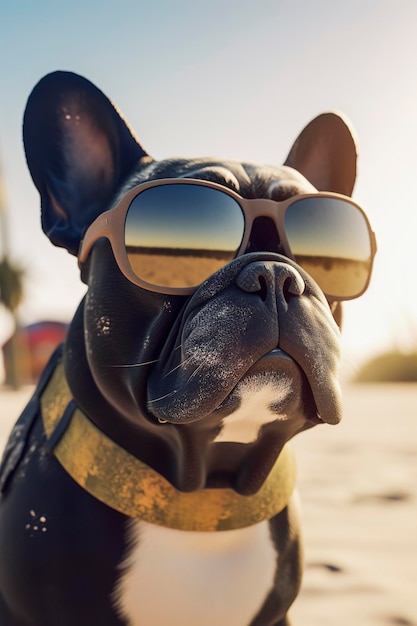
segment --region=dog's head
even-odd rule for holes
[[[93,84],[72,73],[58,72],[43,78],[30,95],[24,119],[24,139],[29,168],[42,200],[42,226],[53,243],[76,255],[89,226],[104,212],[119,203],[130,190],[146,182],[162,179],[193,179],[217,184],[232,198],[266,200],[267,211],[257,216],[247,234],[244,249],[190,291],[150,288],[126,277],[107,237],[97,237],[82,260],[82,276],[89,289],[71,325],[65,352],[66,372],[74,397],[93,421],[119,443],[166,476],[178,489],[193,490],[207,486],[230,486],[243,494],[258,491],[288,438],[317,423],[337,423],[342,415],[337,373],[339,351],[340,299],[328,298],[306,270],[294,260],[268,211],[294,196],[324,190],[350,196],[356,176],[356,147],[348,122],[336,114],[320,115],[302,131],[281,168],[212,159],[173,159],[156,162],[141,147],[109,100]],[[370,275],[374,243],[370,234],[372,253],[367,261]],[[181,272],[178,257],[169,261]]]

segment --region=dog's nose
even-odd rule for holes
[[[304,280],[295,268],[288,264],[279,262],[267,261],[254,261],[242,269],[236,277],[236,283],[240,289],[248,293],[259,293],[260,297],[265,300],[268,293],[271,289],[281,291],[287,299],[290,296],[300,296],[304,292],[305,286]]]

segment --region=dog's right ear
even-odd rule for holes
[[[307,125],[300,134],[293,146],[284,164],[292,167],[301,173],[320,191],[329,191],[351,196],[356,179],[357,157],[358,152],[356,135],[350,122],[344,115],[334,112],[328,112],[318,116]]]
[[[75,256],[85,230],[100,213],[107,208],[111,199],[131,172],[140,168],[140,162],[149,162],[150,158],[134,137],[123,119],[106,96],[85,78],[69,72],[54,72],[44,77],[35,87],[28,100],[24,117],[23,136],[28,166],[34,182],[41,196],[43,230],[55,245],[64,247]]]

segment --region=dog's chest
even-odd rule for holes
[[[248,528],[217,532],[191,532],[169,529],[142,522],[133,522],[131,530],[131,546],[130,553],[123,564],[122,573],[115,595],[119,611],[130,626],[160,626],[165,623],[174,626],[216,626],[223,624],[230,626],[244,626],[249,624],[262,606],[273,585],[277,567],[277,554],[270,536],[268,521]]]

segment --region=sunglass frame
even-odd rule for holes
[[[330,301],[344,301],[354,299],[362,295],[369,286],[375,254],[377,249],[376,238],[366,214],[362,208],[348,196],[331,192],[318,192],[306,194],[298,194],[282,201],[277,201],[265,198],[251,199],[243,198],[236,192],[217,183],[205,180],[182,178],[169,178],[149,181],[136,186],[127,192],[114,207],[104,212],[96,218],[87,229],[80,244],[78,256],[78,262],[81,270],[95,242],[103,237],[109,240],[117,263],[124,276],[132,283],[149,291],[170,295],[190,295],[195,292],[202,283],[193,287],[171,287],[156,285],[146,282],[134,273],[129,262],[125,241],[125,222],[128,211],[134,199],[144,191],[153,187],[169,185],[192,185],[213,188],[233,198],[241,208],[244,218],[244,231],[241,243],[234,258],[242,256],[247,249],[254,221],[259,217],[266,217],[271,219],[275,224],[280,240],[280,245],[285,256],[297,263],[297,259],[292,252],[286,234],[284,225],[285,213],[290,205],[302,199],[315,198],[319,197],[342,200],[355,207],[362,215],[368,230],[370,241],[370,262],[368,278],[362,290],[352,296],[340,296],[323,292]]]

